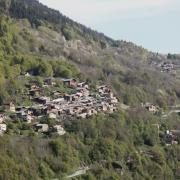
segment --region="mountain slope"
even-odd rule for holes
[[[89,166],[90,170],[84,175],[76,179],[164,179],[179,179],[180,145],[165,146],[166,130],[172,129],[179,130],[180,114],[173,114],[166,119],[163,118],[171,109],[180,103],[180,81],[178,77],[179,59],[178,55],[162,55],[150,52],[129,42],[116,41],[71,20],[60,13],[43,5],[35,0],[0,0],[0,105],[9,100],[13,100],[19,106],[31,106],[31,101],[28,94],[28,86],[35,83],[41,86],[44,79],[48,77],[61,78],[76,78],[81,81],[87,81],[94,90],[96,85],[109,84],[119,99],[119,110],[112,114],[101,114],[85,119],[59,119],[64,126],[67,133],[61,137],[50,134],[37,134],[30,124],[24,123],[21,118],[14,121],[7,121],[8,130],[0,140],[0,179],[52,179],[56,178],[63,179],[76,171],[80,167]],[[158,114],[152,114],[141,107],[141,103],[151,102],[160,108]],[[162,72],[163,63],[172,63],[176,66],[172,71]],[[57,121],[45,117],[42,122],[52,125]],[[65,92],[65,88],[60,85],[56,89]],[[44,94],[50,95],[50,89],[44,89]],[[23,76],[27,72],[32,73],[30,77]],[[180,143],[179,134],[175,140]],[[7,112],[8,117],[14,115]]]
[[[178,88],[180,82],[169,74],[160,72],[160,69],[157,69],[150,65],[151,62],[165,61],[166,57],[154,54],[131,43],[124,42],[120,42],[117,47],[113,47],[106,42],[106,47],[102,47],[99,42],[89,39],[83,37],[78,34],[72,39],[68,40],[64,37],[63,32],[53,30],[50,23],[47,26],[46,22],[40,26],[33,28],[27,20],[11,20],[8,21],[9,29],[13,35],[11,44],[9,49],[13,49],[13,51],[23,55],[27,54],[48,59],[68,59],[68,62],[72,63],[76,66],[81,69],[81,72],[86,74],[86,78],[94,79],[96,81],[105,81],[114,87],[116,91],[120,95],[120,97],[124,102],[128,91],[132,94],[130,90],[133,86],[135,94],[139,94],[138,86],[143,94],[139,96],[135,95],[134,100],[129,99],[126,103],[135,105],[137,102],[150,101],[156,102],[159,101],[153,98],[157,96],[157,92],[159,89],[163,89],[165,97],[159,97],[160,99],[164,98],[168,100],[166,104],[173,104],[172,100],[177,101],[179,97]],[[169,97],[168,93],[172,91],[176,93],[170,96]],[[120,91],[118,87],[122,87]],[[72,25],[71,28],[75,28]]]

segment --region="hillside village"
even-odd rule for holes
[[[32,126],[34,130],[38,133],[54,133],[61,136],[65,134],[66,132],[63,126],[63,120],[70,119],[80,118],[84,119],[90,117],[99,113],[106,113],[110,114],[118,110],[118,100],[109,86],[105,85],[98,86],[93,90],[89,87],[88,83],[84,82],[79,82],[75,79],[67,79],[61,78],[60,81],[64,86],[72,90],[72,93],[65,93],[58,90],[51,91],[51,96],[45,96],[43,90],[45,88],[55,87],[58,84],[54,78],[45,78],[41,87],[36,84],[28,84],[28,91],[29,99],[33,102],[33,106],[18,106],[12,101],[5,102],[1,108],[0,119],[0,135],[3,135],[8,129],[7,122],[14,121],[18,119]],[[177,137],[178,132],[175,130],[166,130],[164,138],[167,145],[178,144]],[[146,103],[141,103],[141,108],[153,114],[157,114],[160,109],[157,105],[149,102],[144,102]],[[44,123],[44,119],[52,119],[56,121],[55,125],[49,125],[46,123]],[[23,76],[26,78],[31,77],[30,73],[25,73]]]
[[[151,60],[150,62],[150,66],[151,66],[155,68],[159,71],[163,73],[165,73],[172,74],[176,76],[176,78],[180,78],[179,77],[180,64],[178,59],[170,59],[167,57],[160,56],[158,61]]]
[[[0,180],[23,179],[85,179],[111,179],[115,180],[124,179],[130,180],[135,179],[180,179],[180,87],[180,54],[163,54],[150,51],[133,43],[122,40],[115,40],[74,21],[57,11],[42,4],[43,0],[0,0],[0,155]],[[165,37],[166,46],[170,44]],[[150,19],[146,17],[147,23]],[[152,32],[157,31],[156,27]],[[68,6],[75,5],[69,3]],[[99,8],[103,8],[103,4]]]
[[[86,118],[95,115],[100,112],[107,113],[114,113],[117,109],[118,100],[113,93],[110,87],[104,85],[96,87],[95,92],[91,91],[88,84],[84,82],[80,82],[78,83],[76,79],[61,79],[63,85],[74,90],[74,93],[70,94],[66,93],[63,93],[59,91],[53,91],[51,97],[45,96],[42,93],[42,88],[35,84],[29,86],[29,97],[33,103],[33,106],[24,107],[18,106],[12,101],[4,103],[4,104],[1,108],[4,113],[0,113],[0,135],[7,131],[6,121],[10,121],[20,119],[27,123],[32,125],[37,132],[43,132],[43,133],[51,131],[51,132],[55,132],[60,135],[64,135],[65,131],[61,123],[61,119],[72,118]],[[48,124],[38,122],[44,119],[43,118],[55,119],[58,122],[53,127],[49,127]],[[49,78],[44,80],[43,87],[51,87],[56,85],[54,78]],[[25,76],[30,76],[29,74],[25,74]]]

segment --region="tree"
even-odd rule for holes
[[[38,70],[38,75],[46,77],[53,76],[53,70],[51,65],[45,61],[40,61],[40,63],[37,70]]]

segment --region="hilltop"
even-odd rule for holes
[[[180,95],[180,56],[172,54],[163,55],[149,51],[130,42],[115,40],[82,25],[72,20],[55,10],[51,9],[35,0],[0,0],[0,126],[0,132],[2,132],[0,152],[0,179],[47,179],[71,177],[71,175],[88,168],[87,174],[80,176],[81,179],[160,179],[166,177],[170,179],[179,179],[179,145],[180,141],[179,124],[180,117],[179,113]],[[76,80],[80,85],[85,84],[88,88],[67,87],[63,82]],[[61,134],[54,134],[55,130]],[[74,113],[74,109],[79,112]]]

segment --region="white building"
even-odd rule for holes
[[[5,131],[6,133],[7,127],[7,125],[5,124],[0,124],[0,135],[2,135]]]
[[[66,132],[62,126],[60,125],[55,125],[53,128],[55,132],[59,135],[64,135]]]

